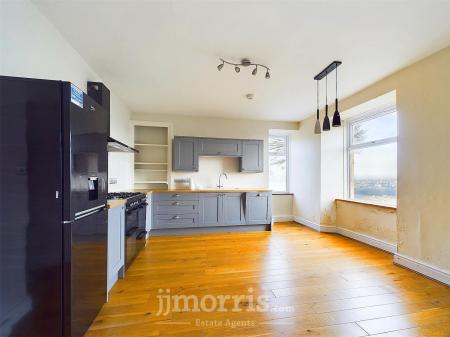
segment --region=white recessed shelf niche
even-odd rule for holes
[[[162,123],[156,123],[140,121],[132,121],[132,131],[134,139],[134,147],[140,152],[135,154],[134,163],[134,189],[168,189],[170,180],[170,151],[171,129],[170,124]]]

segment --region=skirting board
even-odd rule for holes
[[[372,237],[364,234],[359,233],[346,229],[337,227],[330,225],[324,225],[318,224],[301,217],[295,217],[294,221],[309,227],[315,230],[320,232],[331,233],[336,233],[364,243],[394,254],[397,252],[397,245],[378,239]]]
[[[305,218],[297,216],[295,216],[294,219],[295,222],[302,224],[315,230],[320,232],[320,224],[318,224]]]
[[[394,256],[394,263],[414,271],[430,278],[441,282],[445,284],[450,286],[450,272],[446,270],[430,265],[426,263],[404,255],[396,253]]]
[[[290,215],[280,215],[276,216],[273,216],[272,218],[274,223],[279,222],[287,222],[292,221],[294,220],[294,216]]]

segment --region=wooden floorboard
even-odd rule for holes
[[[125,279],[119,280],[110,292],[110,300],[103,308],[87,333],[86,337],[215,336],[299,336],[344,337],[372,336],[383,337],[450,337],[450,288],[392,264],[392,255],[339,235],[320,233],[295,223],[277,223],[273,232],[232,233],[154,237],[149,238],[146,248],[141,252],[128,270]],[[157,296],[168,292],[172,295],[193,296],[205,303],[208,310],[212,309],[212,302],[226,295],[243,297],[223,298],[222,310],[193,312],[196,307],[192,300],[184,310],[172,310],[158,314],[160,307]],[[264,307],[258,307],[258,296],[263,296]]]

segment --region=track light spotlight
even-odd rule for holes
[[[240,73],[241,69],[241,67],[245,67],[254,66],[254,67],[251,73],[255,77],[258,73],[258,67],[260,67],[266,70],[265,77],[266,79],[270,79],[270,68],[265,65],[257,63],[252,62],[247,58],[242,59],[240,63],[235,63],[227,61],[221,58],[220,57],[220,61],[223,62],[216,67],[219,71],[223,68],[225,64],[232,66],[233,66],[236,73]]]

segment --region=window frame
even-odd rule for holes
[[[290,192],[289,184],[290,178],[290,168],[289,170],[290,164],[290,138],[288,134],[279,134],[271,133],[273,134],[269,134],[268,141],[268,165],[269,173],[268,171],[269,185],[270,188],[270,158],[271,156],[269,142],[270,144],[270,138],[273,137],[281,137],[285,139],[285,144],[286,144],[285,148],[286,164],[286,190],[284,191],[277,191],[273,190],[272,193],[276,195],[277,194],[289,194]]]
[[[368,200],[359,199],[352,197],[352,178],[351,152],[360,149],[365,149],[393,143],[398,144],[398,121],[397,124],[397,136],[375,140],[353,145],[352,142],[353,130],[352,126],[358,123],[367,121],[378,118],[391,113],[398,113],[395,104],[386,108],[373,110],[362,114],[356,117],[347,120],[345,130],[347,134],[346,139],[347,144],[345,153],[346,157],[345,163],[347,167],[346,172],[346,188],[347,200],[364,203],[386,206],[386,204],[367,201]],[[397,182],[398,180],[398,167],[397,169]],[[395,205],[388,205],[388,206],[396,207],[396,203]]]

